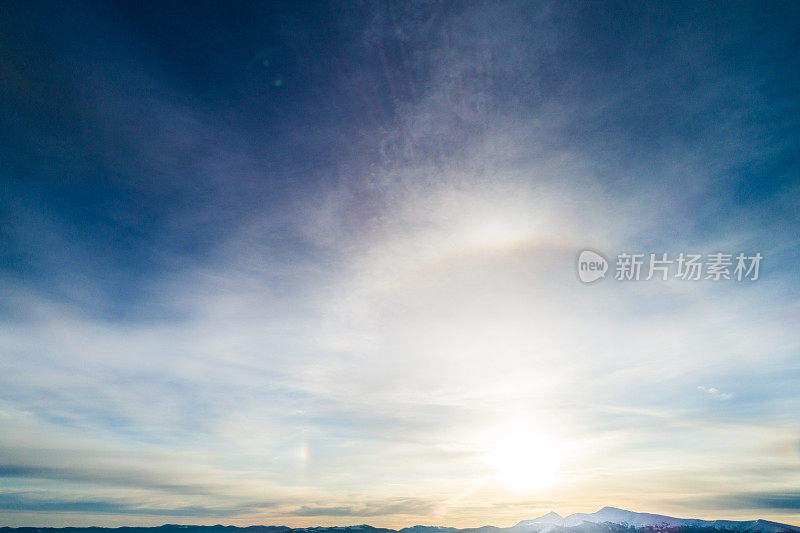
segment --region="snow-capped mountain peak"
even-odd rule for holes
[[[647,513],[639,513],[622,509],[607,506],[594,513],[589,514],[581,513],[576,513],[565,518],[565,521],[568,526],[578,525],[582,522],[599,523],[611,523],[635,527],[648,527],[659,528],[677,527],[684,524],[685,520],[666,516]]]
[[[564,518],[558,514],[552,511],[537,518],[530,520],[525,520],[518,523],[516,527],[522,527],[529,526],[537,524],[550,524],[554,525],[563,526],[564,524]]]
[[[536,519],[534,521],[545,523],[555,523],[562,522],[563,518],[557,513],[552,511]]]
[[[656,531],[665,531],[674,528],[712,528],[718,530],[732,531],[738,533],[776,533],[800,531],[800,527],[761,520],[742,521],[718,520],[685,519],[649,513],[640,513],[612,507],[604,507],[597,512],[588,514],[582,513],[573,514],[563,518],[563,526],[569,528],[580,526],[587,523],[598,524],[615,524],[627,527],[640,528],[646,528]]]

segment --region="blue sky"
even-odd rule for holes
[[[213,523],[506,525],[547,512],[592,511],[604,505],[693,517],[766,518],[800,524],[800,315],[798,277],[800,110],[799,8],[796,3],[661,3],[387,2],[81,3],[6,4],[0,22],[0,169],[0,525]],[[605,253],[761,253],[764,257],[758,281],[577,282],[574,260],[585,247]]]

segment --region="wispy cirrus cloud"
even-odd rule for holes
[[[745,5],[720,13],[712,6],[628,6],[612,17],[599,5],[416,4],[337,8],[240,5],[154,26],[135,9],[91,10],[49,25],[51,14],[16,15],[13,36],[37,29],[43,40],[4,60],[14,72],[14,113],[2,114],[19,146],[2,148],[15,177],[3,199],[3,283],[0,374],[0,459],[9,507],[55,523],[66,513],[229,517],[233,520],[311,524],[371,516],[377,525],[398,525],[400,520],[453,524],[510,523],[555,506],[562,512],[611,503],[635,507],[659,504],[663,493],[717,493],[735,480],[770,495],[772,483],[795,484],[797,456],[784,451],[796,439],[797,382],[795,189],[785,183],[797,145],[790,119],[796,84],[780,81],[794,61],[768,50]],[[572,273],[575,254],[586,245],[603,251],[760,250],[766,255],[764,277],[756,284],[577,284]],[[553,457],[555,485],[521,492],[492,463],[507,436],[523,433]],[[762,13],[775,38],[792,41],[778,13]],[[39,78],[30,78],[30,55],[45,67]],[[738,67],[753,52],[764,56],[749,70]],[[43,107],[25,98],[39,82]],[[763,499],[765,513],[783,512]],[[27,489],[49,490],[36,500]]]

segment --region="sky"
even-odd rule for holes
[[[795,2],[124,2],[6,2],[0,9],[0,526],[211,524],[507,526],[549,512],[591,512],[605,506],[694,518],[767,519],[800,525],[800,92],[800,5]],[[622,253],[762,254],[758,279],[615,280],[615,259]],[[610,263],[606,277],[587,285],[578,280],[577,256],[588,248]]]

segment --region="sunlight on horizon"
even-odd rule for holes
[[[556,484],[558,480],[557,474],[561,462],[564,444],[553,440],[544,432],[539,432],[523,425],[502,428],[496,431],[496,441],[491,444],[485,459],[496,470],[499,481],[518,491],[540,490]]]

